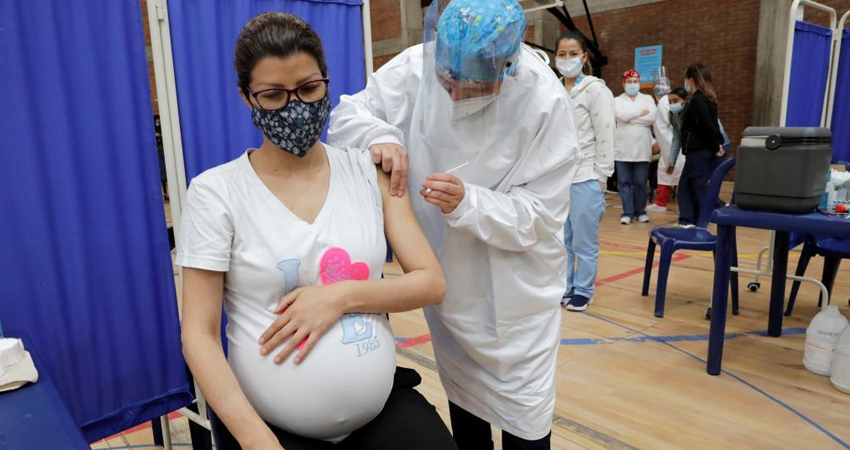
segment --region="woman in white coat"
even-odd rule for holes
[[[624,73],[623,79],[624,93],[615,99],[614,105],[617,122],[617,129],[615,135],[615,157],[619,191],[622,200],[623,212],[620,222],[627,225],[635,218],[640,222],[644,223],[649,221],[646,211],[647,190],[646,186],[652,152],[652,136],[651,129],[656,117],[656,106],[651,96],[640,93],[640,77],[637,71],[629,70]]]
[[[647,207],[647,210],[655,212],[666,212],[669,198],[673,187],[678,185],[685,162],[684,154],[679,154],[674,164],[670,164],[671,149],[675,134],[679,131],[674,129],[673,117],[680,111],[682,105],[674,106],[675,112],[670,109],[676,98],[675,103],[681,103],[685,99],[671,92],[669,80],[663,77],[656,85],[654,89],[658,101],[656,119],[653,125],[655,141],[660,158],[657,174],[658,186],[654,204]],[[678,129],[678,124],[674,125]]]
[[[425,309],[441,380],[448,396],[455,439],[460,449],[492,448],[491,424],[503,430],[503,449],[549,448],[555,397],[556,358],[560,340],[561,300],[566,287],[566,254],[561,235],[568,212],[570,185],[575,174],[578,140],[569,98],[543,57],[521,43],[527,20],[516,0],[454,0],[441,11],[444,2],[433,2],[426,16],[424,44],[411,47],[386,64],[371,77],[364,92],[344,97],[331,115],[330,142],[371,148],[386,170],[403,141],[410,155],[410,189],[422,187],[412,199],[415,213],[439,260],[447,280],[447,295],[441,306]]]
[[[557,43],[556,66],[563,76],[564,86],[571,98],[578,122],[579,144],[579,168],[570,190],[571,212],[565,225],[564,238],[568,257],[567,266],[567,289],[563,302],[569,311],[584,311],[593,301],[598,264],[600,223],[605,210],[604,190],[607,178],[612,175],[614,168],[614,134],[616,126],[612,94],[602,79],[582,73],[588,59],[588,50],[585,40],[580,34],[573,32],[559,38]]]

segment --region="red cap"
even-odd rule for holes
[[[630,70],[625,71],[623,75],[623,79],[624,81],[630,78],[640,78],[639,74],[636,70],[632,69],[628,69]]]

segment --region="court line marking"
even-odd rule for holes
[[[416,346],[430,341],[431,339],[430,334],[425,334],[420,336],[408,339],[401,338],[403,339],[396,338],[397,343],[396,346],[399,349],[404,349],[410,347]]]
[[[693,342],[708,341],[710,335],[706,334],[685,334],[661,336],[644,334],[645,335],[634,337],[596,338],[565,338],[560,340],[560,345],[565,346],[574,346],[605,345],[617,342],[628,342],[635,343],[658,342],[668,343],[673,342]],[[431,340],[429,333],[415,338],[395,338],[397,349],[406,349],[426,343]],[[763,330],[749,331],[751,332],[727,333],[724,338],[728,340],[746,337],[767,337],[767,332]],[[807,328],[785,328],[781,331],[783,336],[792,336],[805,334]]]
[[[623,450],[641,450],[641,449],[619,440],[613,437],[598,431],[574,421],[555,414],[553,424],[557,425],[570,431],[578,435],[585,437],[595,443],[603,445],[606,449]]]
[[[722,373],[726,374],[774,402],[800,418],[846,449],[850,450],[850,445],[832,433],[824,427],[789,405],[779,399],[740,377],[724,369],[721,369]],[[645,333],[641,331],[619,323],[612,319],[610,319],[591,313],[585,313],[586,315],[636,333],[644,335],[649,340],[660,343],[688,356],[706,365],[706,360],[670,343]]]
[[[561,339],[561,345],[575,346],[608,344],[616,342],[632,342],[636,343],[655,342],[662,342],[666,343],[675,342],[689,342],[708,341],[709,334],[682,334],[680,335],[658,336],[646,335],[635,337],[604,338],[600,339],[589,338],[569,339]],[[725,338],[726,340],[744,337],[759,336],[767,336],[767,332],[762,330],[757,331],[734,333],[726,333]],[[806,328],[786,328],[782,330],[782,334],[789,336],[805,334]]]
[[[402,356],[411,361],[436,373],[438,373],[438,369],[435,361],[406,349],[398,349],[397,354]]]
[[[606,285],[635,275],[645,273],[645,267],[642,266],[631,270],[596,281],[595,286],[597,287]],[[692,256],[688,254],[678,254],[673,256],[672,263],[674,263],[691,258]],[[653,262],[652,268],[655,269],[660,266],[660,261]]]

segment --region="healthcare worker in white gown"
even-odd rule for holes
[[[555,403],[555,373],[561,321],[560,301],[566,287],[566,256],[562,238],[569,207],[569,192],[577,166],[578,143],[575,120],[569,99],[544,57],[521,43],[526,24],[524,12],[516,0],[457,0],[433,3],[426,16],[424,44],[407,49],[371,76],[365,91],[343,98],[331,116],[329,142],[371,148],[377,159],[387,161],[389,150],[403,144],[409,155],[409,183],[414,210],[443,268],[448,286],[446,298],[439,307],[425,309],[440,375],[451,405],[453,431],[460,448],[492,449],[490,423],[503,430],[503,448],[548,448]],[[449,175],[443,172],[462,166]]]
[[[671,114],[669,94],[671,89],[669,79],[662,77],[656,84],[654,91],[657,102],[657,109],[656,118],[653,124],[654,142],[658,147],[660,158],[657,173],[658,188],[654,204],[647,207],[647,210],[657,212],[666,212],[668,202],[672,188],[677,186],[685,163],[685,158],[684,154],[679,154],[672,170],[670,161],[671,149],[673,142],[674,130],[671,121]]]

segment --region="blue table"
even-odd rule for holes
[[[792,232],[842,238],[850,238],[850,220],[836,216],[829,216],[816,212],[800,215],[794,215],[743,210],[734,205],[714,210],[710,221],[718,225],[718,236],[712,302],[707,369],[709,375],[719,375],[721,371],[722,356],[725,334],[729,281],[734,237],[736,227],[758,228],[775,231],[774,250],[774,260],[769,313],[768,335],[774,337],[781,336],[790,235]]]
[[[29,337],[21,333],[9,332],[6,337],[14,337],[23,339],[25,348],[32,356],[39,374],[38,383],[27,385],[14,391],[0,393],[0,450],[10,450],[25,449],[29,450],[80,449],[90,449],[79,428],[72,418],[39,357]]]

